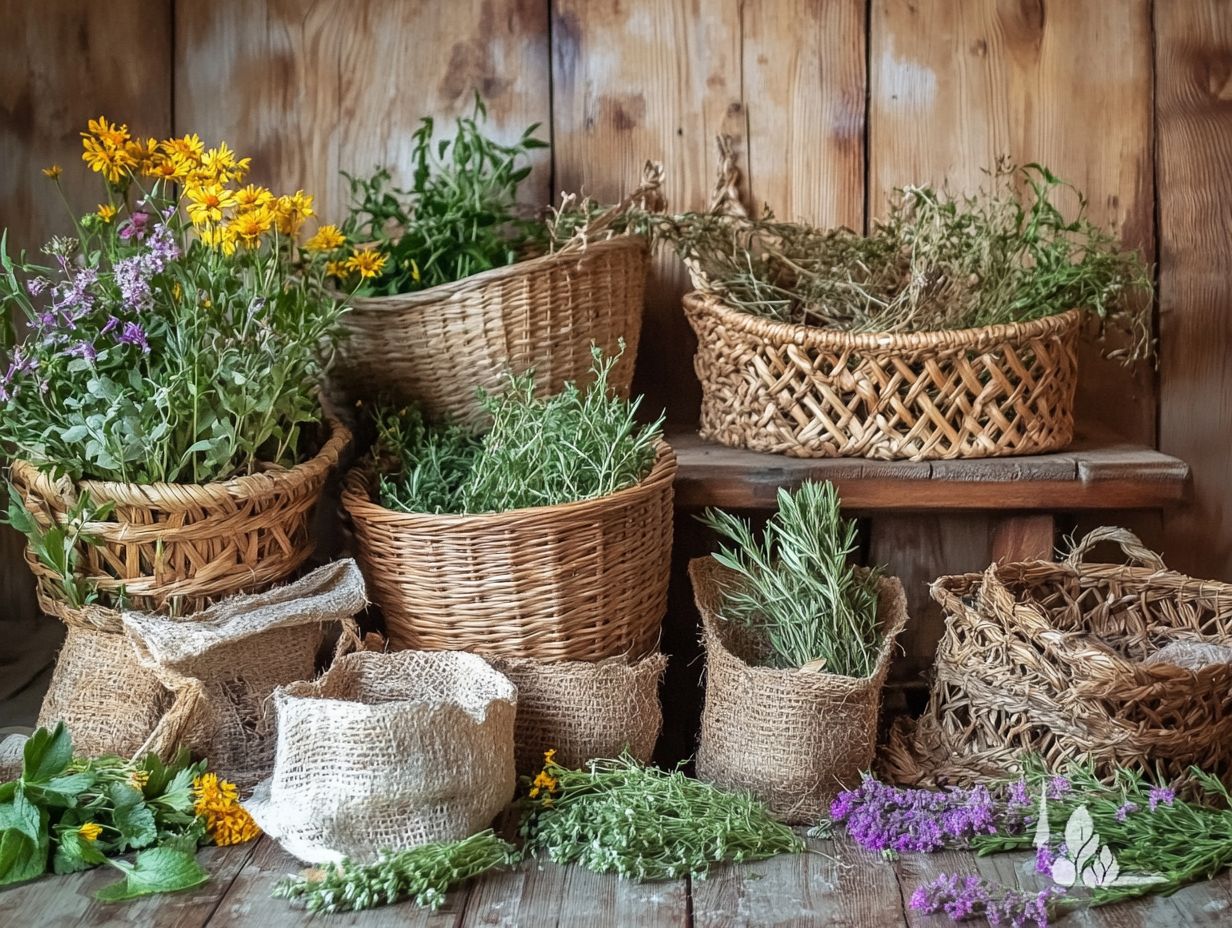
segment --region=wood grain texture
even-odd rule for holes
[[[50,7],[16,0],[0,0],[0,18],[8,41],[0,62],[0,201],[0,227],[7,228],[9,253],[34,252],[52,235],[70,232],[73,223],[51,182],[39,170],[54,163],[64,167],[61,183],[70,203],[85,212],[101,198],[102,184],[81,160],[81,133],[88,119],[103,115],[129,124],[133,131],[160,136],[170,130],[171,9],[167,0],[123,0],[106,4],[75,0],[59,0]],[[32,578],[22,559],[23,540],[6,526],[0,529],[0,672],[0,702],[23,693],[11,711],[0,711],[4,724],[32,724],[31,706],[37,706],[40,671],[50,660],[62,634],[57,626],[39,620]]]
[[[1194,467],[1193,505],[1165,519],[1168,565],[1197,576],[1232,580],[1232,455],[1228,454],[1232,404],[1232,366],[1229,361],[1232,338],[1232,256],[1227,245],[1232,238],[1232,5],[1225,2],[1158,3],[1156,7],[1157,71],[1157,113],[1159,140],[1160,291],[1161,295],[1160,448],[1188,459]]]
[[[223,139],[254,159],[252,179],[286,190],[302,189],[315,195],[318,213],[328,220],[340,220],[349,196],[339,170],[362,174],[387,164],[404,183],[413,133],[423,115],[438,119],[438,135],[452,132],[452,118],[470,112],[476,90],[484,97],[489,112],[488,131],[498,139],[513,140],[532,122],[544,122],[543,138],[549,122],[547,4],[533,0],[461,0],[449,3],[409,3],[398,0],[330,0],[306,5],[295,0],[229,0],[208,4],[176,0],[176,130],[198,132],[207,140]],[[547,155],[543,150],[523,192],[528,202],[544,205],[551,190]]]

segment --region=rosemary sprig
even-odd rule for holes
[[[686,776],[679,770],[666,771],[641,765],[627,756],[617,759],[592,761],[586,770],[572,770],[556,765],[549,752],[543,772],[533,781],[519,829],[529,852],[545,852],[554,863],[576,863],[596,872],[614,872],[623,877],[641,880],[671,879],[688,875],[704,877],[714,862],[756,860],[804,850],[804,842],[789,827],[773,819],[762,804],[747,794],[726,792]]]
[[[409,899],[420,906],[436,910],[442,905],[449,890],[461,882],[496,868],[517,863],[521,856],[515,848],[489,829],[460,841],[431,843],[396,852],[382,852],[377,863],[362,866],[347,859],[338,864],[312,870],[306,875],[288,877],[277,883],[272,893],[276,897],[299,901],[311,912],[328,914],[364,910]]]
[[[736,581],[723,591],[723,616],[764,633],[769,644],[773,666],[796,668],[820,660],[826,672],[859,677],[871,674],[883,639],[877,624],[878,572],[861,570],[848,562],[858,547],[856,522],[842,518],[837,490],[829,482],[806,482],[795,492],[779,489],[778,510],[767,522],[763,535],[758,539],[749,521],[719,510],[706,510],[700,521],[732,544],[722,544],[714,559],[737,574]]]

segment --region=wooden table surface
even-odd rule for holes
[[[201,860],[213,878],[197,891],[108,906],[93,901],[92,893],[116,877],[111,868],[63,877],[52,877],[0,892],[0,926],[7,928],[105,928],[128,925],[155,928],[297,928],[309,925],[369,928],[462,928],[466,926],[504,928],[693,926],[699,928],[774,928],[792,926],[852,926],[856,928],[942,928],[952,924],[944,916],[924,916],[904,908],[915,886],[944,872],[976,872],[1003,885],[1038,886],[1027,854],[978,859],[962,852],[904,856],[895,862],[861,851],[847,840],[810,840],[810,853],[748,864],[719,866],[707,880],[681,880],[639,884],[545,862],[524,862],[518,869],[488,875],[451,893],[444,908],[433,914],[406,903],[362,913],[314,917],[269,894],[276,880],[301,867],[268,838],[245,846],[202,850]],[[1160,928],[1232,925],[1232,877],[1226,872],[1213,881],[1193,885],[1170,897],[1152,897],[1121,905],[1069,914],[1057,923],[1064,928]]]

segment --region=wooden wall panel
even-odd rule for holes
[[[197,131],[208,140],[223,138],[254,159],[253,179],[282,188],[301,188],[315,195],[323,219],[340,218],[349,198],[340,170],[361,174],[383,164],[395,169],[408,162],[412,134],[422,116],[435,116],[448,132],[454,116],[470,113],[475,90],[487,101],[490,129],[499,138],[514,140],[533,121],[545,124],[541,136],[547,138],[549,118],[547,0],[455,0],[449,3],[409,3],[398,0],[337,0],[306,5],[295,0],[222,0],[208,4],[178,0],[176,8],[175,122],[179,131]],[[524,192],[528,202],[545,203],[550,193],[547,150]]]
[[[160,136],[170,129],[170,3],[123,0],[102,4],[81,0],[59,0],[50,4],[33,4],[19,0],[0,0],[0,19],[6,31],[6,47],[0,61],[0,227],[8,228],[10,252],[36,251],[50,235],[70,232],[73,224],[51,182],[39,170],[55,162],[64,168],[61,181],[70,202],[84,210],[102,197],[99,180],[80,159],[80,135],[88,119],[103,115],[129,124],[133,131]],[[21,557],[22,540],[8,528],[0,528],[0,725],[28,720],[40,694],[28,686],[50,659],[60,635],[59,624],[38,616],[33,594],[33,581]]]
[[[1232,581],[1232,300],[1232,28],[1232,4],[1226,2],[1158,3],[1155,10],[1159,168],[1161,372],[1160,448],[1191,463],[1195,488],[1190,506],[1165,517],[1165,557],[1170,566],[1200,576]]]

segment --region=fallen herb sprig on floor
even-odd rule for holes
[[[637,880],[659,880],[686,876],[705,877],[713,863],[724,861],[752,861],[805,850],[804,842],[791,828],[771,818],[764,805],[747,794],[727,792],[684,775],[679,769],[667,771],[641,765],[629,757],[592,761],[585,770],[561,768],[548,751],[543,771],[531,782],[520,827],[528,853],[543,852],[555,863],[576,863],[595,872],[611,872]]]
[[[302,902],[309,912],[327,914],[365,910],[409,899],[420,906],[436,910],[442,905],[449,890],[461,882],[498,867],[515,864],[521,856],[517,850],[489,829],[460,841],[431,843],[396,852],[383,852],[376,863],[364,865],[345,860],[340,863],[308,871],[307,875],[288,877],[275,886],[273,896]]]

